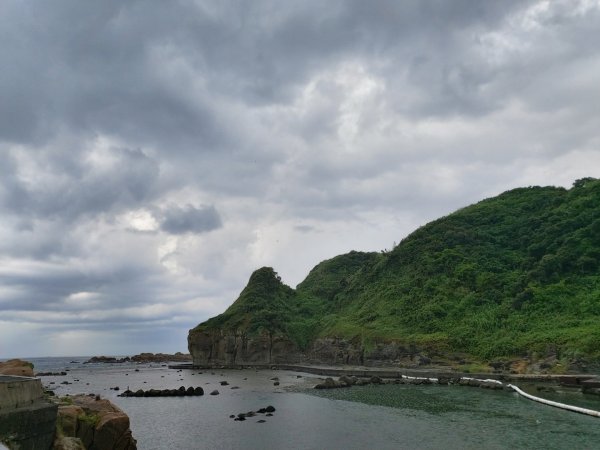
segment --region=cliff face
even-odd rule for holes
[[[270,337],[267,333],[250,338],[243,334],[230,333],[219,330],[214,331],[191,331],[188,337],[188,344],[195,366],[229,366],[283,364],[312,364],[337,365],[341,364],[367,366],[390,365],[398,364],[403,366],[412,367],[422,364],[429,359],[422,355],[417,348],[407,348],[394,341],[379,342],[367,349],[358,341],[334,337],[316,338],[305,351],[301,351],[295,343],[283,336]]]
[[[304,356],[291,340],[281,335],[272,335],[267,332],[260,333],[251,337],[242,332],[219,330],[192,330],[188,336],[188,345],[190,352],[193,356],[193,364],[201,366],[208,365],[217,365],[234,366],[239,365],[296,363],[304,360]]]
[[[519,188],[464,208],[417,229],[391,250],[378,253],[349,252],[318,264],[294,290],[283,284],[272,268],[263,268],[254,272],[238,299],[223,313],[197,326],[189,333],[189,348],[195,364],[259,364],[299,362],[333,364],[395,364],[418,365],[431,358],[496,362],[498,358],[511,359],[550,360],[551,369],[562,370],[569,365],[600,361],[600,180],[588,178],[576,181],[571,189],[548,187]]]

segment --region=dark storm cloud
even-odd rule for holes
[[[84,6],[78,1],[53,2],[51,7],[45,2],[5,2],[1,30],[3,70],[1,76],[0,138],[15,142],[28,142],[46,137],[65,126],[82,133],[106,132],[147,144],[170,145],[169,152],[211,151],[230,141],[231,127],[215,106],[214,92],[238,96],[245,102],[288,102],[311,74],[344,58],[373,59],[393,77],[408,69],[412,82],[432,84],[442,102],[451,103],[464,97],[464,108],[471,108],[468,92],[482,82],[480,73],[460,59],[461,29],[494,25],[516,5],[523,6],[528,2],[380,2],[310,2],[294,5],[254,2],[241,6],[236,2],[136,2],[94,2]],[[451,87],[448,78],[452,67],[456,69]]]
[[[187,205],[183,207],[172,206],[164,210],[162,214],[160,226],[162,230],[172,234],[197,233],[202,233],[214,230],[220,228],[222,224],[220,216],[214,206],[202,206],[198,208],[191,205]]]

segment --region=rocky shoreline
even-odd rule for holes
[[[438,380],[435,384],[456,384],[472,386],[478,384],[473,381],[469,382],[459,380],[490,380],[492,384],[496,385],[495,381],[522,383],[531,383],[554,384],[567,388],[574,388],[586,394],[600,395],[600,376],[593,374],[551,374],[537,373],[531,374],[497,373],[472,373],[453,371],[445,367],[439,367],[412,369],[393,367],[381,367],[331,366],[279,364],[259,365],[238,365],[234,366],[214,365],[209,365],[198,366],[190,364],[179,364],[168,367],[180,369],[235,369],[239,370],[250,369],[259,370],[263,369],[296,371],[330,378],[337,377],[341,379],[354,378],[358,383],[377,384],[363,381],[365,380],[380,379],[385,383],[408,384],[433,384],[433,380]],[[493,387],[489,384],[481,387]]]
[[[157,363],[180,362],[191,362],[192,358],[190,354],[186,354],[179,352],[173,354],[155,353],[143,353],[132,356],[126,356],[121,358],[110,356],[93,356],[83,364],[100,363],[127,363],[131,362],[140,363]]]

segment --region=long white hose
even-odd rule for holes
[[[570,405],[565,404],[549,400],[534,396],[523,391],[519,388],[511,384],[506,385],[511,388],[521,395],[531,400],[536,401],[540,403],[552,406],[563,409],[597,417],[600,417],[600,411],[593,410]]]

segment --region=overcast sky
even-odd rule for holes
[[[223,310],[236,298],[254,269],[272,265],[286,283],[294,287],[320,261],[353,249],[375,251],[390,248],[417,227],[458,208],[515,187],[533,185],[571,185],[576,178],[600,175],[600,0],[516,1],[512,0],[244,1],[2,0],[0,10],[0,357],[187,351],[187,330]]]

